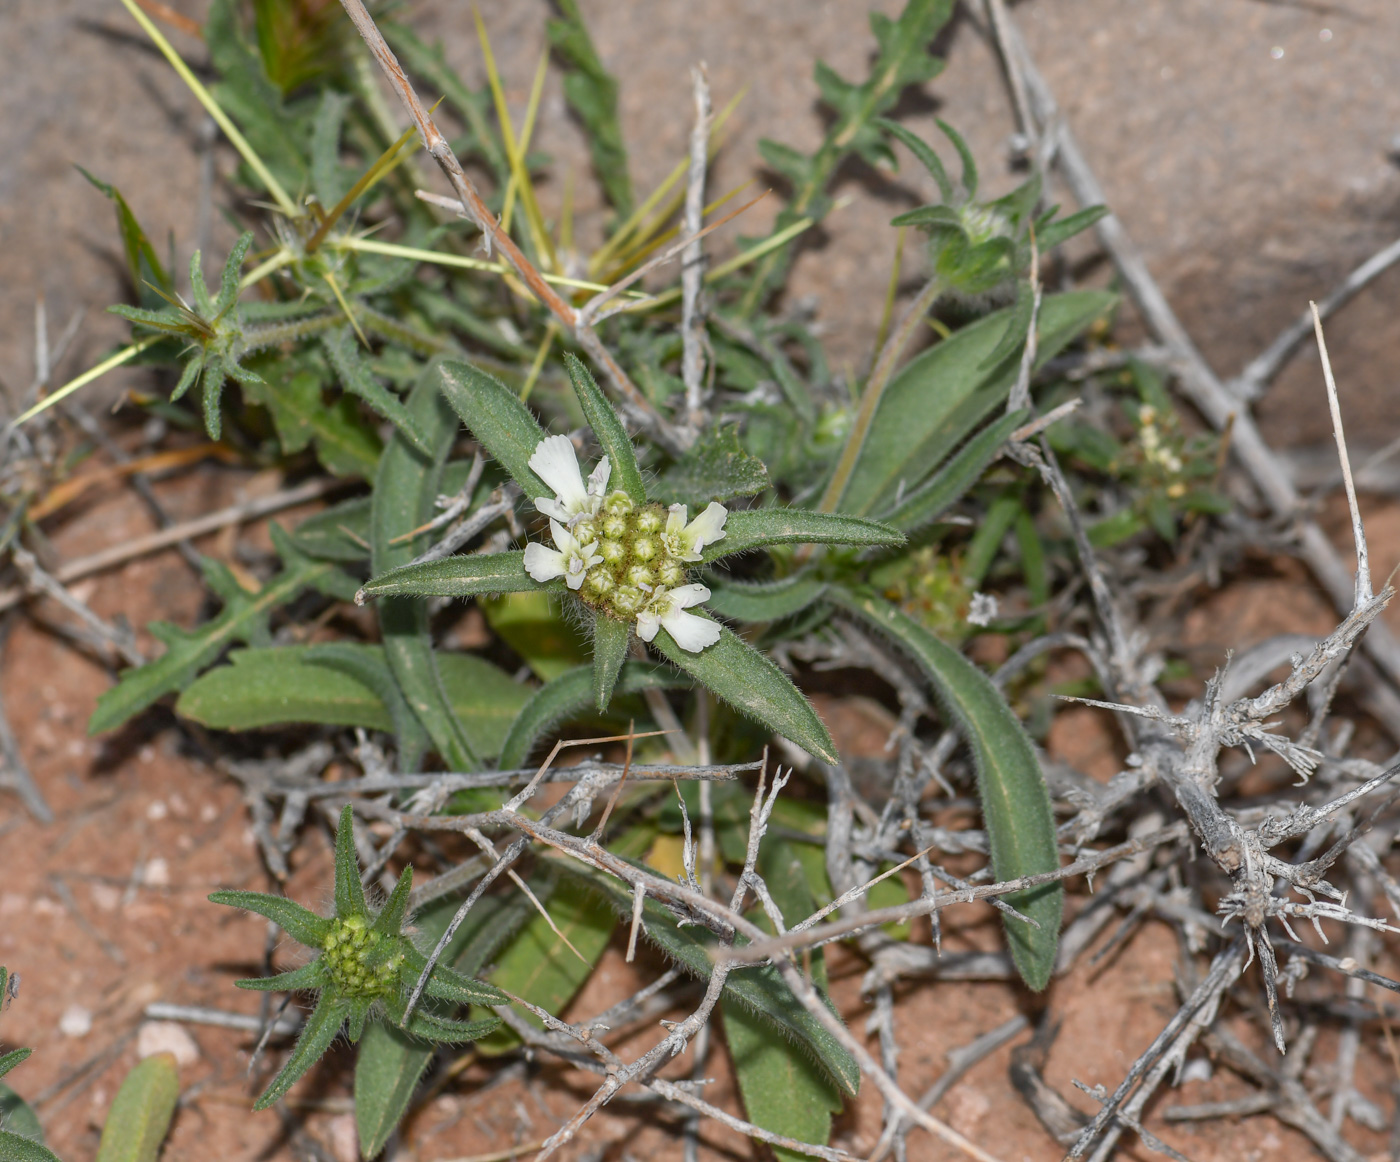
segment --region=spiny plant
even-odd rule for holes
[[[315,1004],[285,1065],[253,1106],[264,1110],[278,1101],[325,1053],[344,1028],[352,1044],[360,1041],[369,1020],[386,1020],[405,1029],[410,1036],[434,1043],[460,1044],[486,1036],[501,1025],[497,1017],[465,1022],[419,1009],[407,1014],[407,1003],[413,987],[427,967],[427,959],[405,932],[413,871],[405,867],[383,908],[372,912],[363,891],[353,835],[353,808],[344,806],[336,832],[334,914],[325,918],[281,896],[243,891],[219,891],[209,895],[212,902],[251,911],[268,918],[317,955],[304,966],[272,977],[241,980],[235,983],[243,989],[315,993]],[[509,1004],[510,998],[493,986],[463,976],[444,964],[436,964],[426,979],[425,995],[453,1006]]]
[[[258,0],[251,39],[236,0],[213,0],[204,32],[217,82],[206,90],[132,0],[129,7],[241,152],[240,187],[270,198],[273,209],[236,243],[212,297],[193,256],[188,304],[176,295],[127,204],[112,189],[138,307],[115,308],[133,323],[132,343],[109,362],[138,358],[178,368],[171,397],[144,405],[235,447],[252,463],[334,473],[366,487],[272,540],[280,568],[251,575],[208,560],[205,580],[224,608],[193,631],[153,625],[166,653],[128,672],[102,697],[89,729],[109,731],[171,693],[178,714],[211,728],[351,727],[370,732],[397,809],[441,767],[464,779],[413,805],[476,829],[486,845],[524,820],[550,826],[563,807],[500,809],[501,792],[543,744],[591,722],[654,764],[691,722],[713,760],[746,760],[775,733],[826,765],[842,761],[829,731],[792,676],[796,651],[857,626],[890,640],[967,743],[997,880],[1054,872],[1059,865],[1054,816],[1033,743],[996,684],[957,648],[966,628],[923,616],[896,580],[957,559],[978,561],[976,589],[1015,526],[1027,588],[1043,605],[1049,584],[1025,474],[987,483],[988,470],[1034,418],[1030,380],[1112,308],[1107,292],[1042,293],[1031,277],[1039,257],[1097,217],[1042,208],[1035,178],[1003,198],[979,203],[977,169],[963,140],[943,126],[963,165],[956,187],[932,147],[883,114],[943,67],[928,47],[952,13],[949,0],[909,0],[897,18],[871,17],[878,50],[868,77],[851,83],[819,64],[816,83],[835,117],[812,154],[765,142],[762,156],[789,180],[792,196],[772,233],[706,273],[706,377],[686,381],[674,290],[647,296],[623,283],[678,234],[685,162],[645,198],[634,192],[616,112],[616,91],[572,2],[549,31],[616,219],[594,253],[576,257],[571,203],[547,219],[535,183],[549,161],[530,151],[545,63],[522,119],[511,112],[482,26],[487,85],[474,90],[404,24],[379,24],[404,70],[442,94],[457,154],[488,178],[493,254],[479,257],[469,222],[414,194],[426,181],[372,80],[372,60],[346,23],[318,17],[295,0]],[[474,1042],[479,1055],[514,1051],[523,1033],[453,1016],[447,1006],[503,1004],[509,993],[558,1014],[597,966],[620,915],[688,974],[711,977],[717,938],[691,913],[566,859],[538,858],[518,878],[530,901],[489,887],[506,856],[467,898],[447,887],[417,917],[431,954],[406,933],[411,868],[378,911],[365,901],[347,805],[337,828],[335,914],[323,918],[279,896],[223,891],[210,898],[267,916],[316,954],[304,967],[240,987],[314,993],[312,1016],[258,1108],[277,1102],[343,1031],[357,1044],[356,1109],[364,1154],[376,1155],[408,1110],[436,1043]],[[830,209],[829,181],[848,156],[889,165],[901,145],[931,172],[943,200],[894,220],[928,233],[928,283],[879,345],[862,385],[833,377],[814,327],[775,305],[795,243]],[[762,923],[775,931],[836,897],[823,861],[822,765],[799,797],[768,802],[784,831],[767,835],[732,783],[687,784],[670,799],[645,787],[614,795],[589,849],[692,887],[739,869],[738,910],[754,875],[768,886]],[[718,993],[747,1111],[762,1130],[821,1143],[861,1073],[850,1048],[806,1007],[776,962],[731,972]],[[1007,945],[1026,984],[1044,989],[1055,962],[1063,892],[1056,881],[1008,896]],[[474,600],[495,634],[489,658],[448,647],[441,599]],[[372,628],[308,642],[351,599],[372,609]],[[925,319],[953,305],[958,328],[906,360]],[[697,868],[692,820],[714,828],[716,866]],[[604,295],[622,307],[589,329],[569,324]],[[897,875],[869,889],[870,904],[908,899]],[[594,804],[583,783],[563,800],[582,826]],[[285,852],[269,844],[268,867],[285,876]],[[779,1076],[790,1103],[764,1101]],[[824,998],[820,951],[809,973]],[[610,400],[584,357],[613,384]],[[1035,382],[1041,402],[1060,388]],[[1021,628],[991,623],[1014,642]],[[520,257],[497,258],[503,238]]]

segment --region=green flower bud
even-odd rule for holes
[[[618,539],[625,537],[628,531],[628,522],[626,517],[622,515],[609,515],[604,516],[601,526],[603,534],[607,538]]]
[[[619,490],[612,493],[605,499],[601,510],[608,516],[625,517],[631,513],[634,507],[632,500],[626,493]]]
[[[613,611],[624,619],[629,619],[633,617],[644,607],[649,594],[636,586],[624,585],[617,588],[611,597],[610,603]]]
[[[615,566],[620,565],[624,560],[626,553],[624,546],[617,540],[609,539],[601,541],[597,550],[606,565]]]
[[[655,577],[651,569],[643,564],[635,564],[627,570],[626,579],[628,585],[640,588],[653,586],[655,582]]]
[[[661,585],[669,589],[683,584],[685,580],[685,573],[682,564],[672,557],[664,557],[658,564],[655,570],[656,576]]]
[[[655,539],[650,536],[640,536],[633,540],[632,551],[634,559],[641,562],[647,562],[655,559],[660,551],[660,547]]]
[[[597,597],[604,597],[616,587],[616,582],[610,573],[600,568],[594,568],[587,576],[584,587],[588,592]]]
[[[637,512],[633,518],[633,524],[639,533],[653,534],[659,531],[663,526],[664,520],[660,506],[652,505]]]

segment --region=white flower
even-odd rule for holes
[[[602,561],[602,557],[593,552],[594,544],[583,545],[559,521],[551,519],[551,530],[557,549],[551,549],[538,542],[530,542],[526,547],[524,555],[524,567],[533,579],[542,583],[560,577],[564,578],[568,587],[576,591],[580,588],[590,567]]]
[[[528,462],[529,466],[556,494],[555,498],[534,498],[535,506],[541,513],[570,526],[581,518],[594,516],[601,506],[610,476],[610,464],[607,457],[602,458],[585,485],[572,442],[565,435],[553,435],[540,442]]]
[[[978,627],[987,627],[999,614],[999,602],[994,595],[977,592],[972,595],[969,611],[967,615],[967,622],[971,625]]]
[[[688,652],[696,653],[718,641],[721,635],[720,626],[714,622],[686,612],[687,608],[701,603],[709,598],[711,592],[702,584],[686,584],[675,588],[658,590],[637,618],[637,634],[644,642],[652,642],[660,628],[665,628],[679,647]]]
[[[662,541],[670,554],[682,561],[693,562],[701,560],[701,552],[706,545],[712,544],[725,536],[723,528],[729,513],[725,507],[716,502],[711,502],[705,510],[687,524],[687,507],[679,503],[670,506]]]

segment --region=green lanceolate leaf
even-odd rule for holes
[[[402,699],[381,647],[361,643],[342,642],[311,646],[291,646],[232,651],[229,666],[211,669],[188,688],[175,705],[178,713],[211,728],[237,730],[303,722],[402,732],[404,727],[388,704],[390,698]],[[440,652],[436,658],[443,687],[474,748],[483,755],[496,755],[516,717],[533,692],[490,662],[470,654]]]
[[[546,434],[518,396],[497,379],[470,364],[445,360],[440,366],[440,386],[443,395],[489,455],[499,463],[530,499],[555,495],[529,466],[529,460]]]
[[[724,502],[737,497],[755,495],[767,489],[770,483],[769,473],[762,460],[746,451],[740,443],[738,426],[708,428],[690,449],[653,483],[650,492],[653,498],[669,503],[675,502],[701,509],[711,501]]]
[[[333,927],[331,921],[286,898],[267,894],[237,890],[221,890],[210,894],[208,898],[212,902],[253,912],[274,922],[298,942],[313,948],[320,948]]]
[[[735,999],[725,997],[721,1003],[725,1034],[748,1119],[765,1129],[798,1140],[825,1146],[830,1140],[832,1116],[842,1108],[842,1094],[805,1049],[785,1039],[772,1037],[769,1026]],[[781,914],[790,922],[810,914],[818,908],[792,844],[766,836],[760,850],[759,869]],[[812,977],[819,990],[826,991],[826,969],[820,949],[811,956]],[[790,1162],[805,1156],[774,1146],[775,1157]],[[773,929],[760,908],[752,918],[769,932]]]
[[[354,837],[354,818],[353,807],[348,802],[342,809],[336,830],[334,896],[335,902],[335,915],[340,919],[354,916],[365,917],[369,912],[360,877],[360,868]]]
[[[33,1050],[29,1048],[19,1048],[0,1056],[0,1078],[28,1058]]]
[[[983,672],[909,616],[882,599],[833,587],[827,598],[886,635],[911,655],[924,671],[937,698],[959,728],[974,756],[994,875],[1001,881],[1054,871],[1060,866],[1054,820],[1049,794],[1030,739],[996,687]],[[1045,987],[1053,970],[1063,907],[1063,886],[1056,882],[1003,897],[1007,903],[1039,924],[1038,928],[1004,916],[1012,957],[1026,983],[1036,991]]]
[[[367,597],[422,596],[467,597],[487,594],[530,591],[541,586],[525,570],[522,551],[509,551],[504,553],[461,555],[395,568],[373,577],[360,591]]]
[[[797,543],[816,543],[882,547],[894,547],[904,543],[903,533],[884,524],[862,518],[789,507],[743,510],[730,512],[725,524],[723,538],[703,548],[702,561],[708,563],[742,552],[774,544]]]
[[[0,1162],[62,1162],[46,1146],[30,1137],[0,1129]]]
[[[564,80],[565,97],[587,132],[595,169],[609,201],[620,218],[627,218],[632,213],[633,197],[626,146],[618,118],[618,85],[599,58],[575,0],[557,0],[561,18],[547,22],[548,41],[568,65]]]
[[[0,1127],[4,1128],[0,1133],[0,1159],[7,1158],[5,1142],[7,1135],[28,1139],[43,1146],[45,1140],[41,1123],[31,1106],[22,1099],[18,1093],[5,1084],[0,1083]]]
[[[324,986],[326,978],[324,967],[318,959],[296,969],[269,977],[247,978],[235,982],[235,986],[249,991],[272,992],[293,992],[316,989]]]
[[[707,608],[723,617],[738,621],[755,622],[772,621],[791,616],[807,608],[819,599],[825,591],[828,583],[807,573],[800,573],[794,576],[775,581],[760,582],[716,581],[711,587],[711,596],[706,602]]]
[[[295,1045],[283,1068],[265,1092],[255,1101],[254,1110],[267,1109],[281,1099],[300,1078],[324,1055],[339,1034],[349,1012],[349,1002],[334,999],[323,993],[311,1015],[307,1020]]]
[[[360,354],[350,328],[346,326],[329,332],[321,338],[331,365],[340,380],[343,389],[361,398],[376,412],[390,421],[398,432],[426,457],[432,455],[432,441],[417,420],[394,394],[379,383]]]
[[[291,534],[293,542],[300,551],[313,558],[344,563],[351,563],[368,560],[371,551],[369,546],[371,497],[363,496],[340,502],[302,521]]]
[[[144,1059],[127,1074],[114,1099],[104,1126],[95,1162],[155,1162],[172,1120],[179,1094],[179,1077],[173,1055],[162,1053]]]
[[[349,580],[329,562],[315,561],[298,552],[289,537],[274,524],[273,540],[284,563],[284,570],[255,593],[245,592],[220,563],[205,560],[206,580],[225,600],[224,610],[218,616],[196,630],[187,632],[160,622],[150,628],[167,644],[166,652],[157,660],[125,672],[117,685],[100,696],[87,728],[91,735],[114,729],[167,693],[184,688],[231,645],[267,637],[267,619],[272,610],[312,588],[334,596],[347,597],[345,582]]]
[[[431,444],[432,456],[424,456],[398,432],[382,454],[376,475],[371,514],[371,569],[376,575],[407,564],[428,545],[426,534],[403,538],[431,520],[448,455],[460,425],[438,391],[438,370],[429,366],[407,399],[406,407]],[[405,597],[384,600],[376,606],[385,656],[404,697],[445,761],[455,770],[472,770],[479,757],[457,716],[442,681],[429,630],[426,602]]]
[[[679,647],[664,628],[659,630],[652,644],[668,660],[706,686],[710,691],[745,715],[794,742],[825,763],[839,762],[834,742],[810,703],[775,663],[743,641],[726,627],[722,627],[719,641],[694,654]]]
[[[859,1066],[839,1042],[803,1007],[771,965],[759,968],[734,968],[726,980],[723,996],[741,1005],[763,1023],[771,1036],[775,1032],[802,1047],[841,1091],[854,1097],[859,1091]],[[694,927],[681,928],[672,912],[649,896],[644,903],[642,930],[645,936],[681,967],[699,978],[707,979],[714,968],[710,953],[714,938]],[[632,893],[619,883],[572,860],[558,860],[558,866],[570,876],[582,879],[605,896],[615,912],[628,917],[632,908]]]
[[[895,374],[883,392],[838,508],[845,513],[866,514],[892,507],[901,489],[906,497],[1005,400],[1019,372],[1019,357],[1013,353],[998,366],[988,369],[982,365],[1001,342],[1014,307],[985,317],[916,356]],[[1111,306],[1115,297],[1105,292],[1087,291],[1044,296],[1038,320],[1037,367],[1045,362]]]
[[[543,901],[554,926],[536,913],[501,953],[490,979],[495,985],[558,1016],[591,974],[617,925],[613,910],[579,883],[563,879]],[[516,1034],[504,1028],[478,1044],[478,1051],[489,1054],[500,1054],[520,1043]],[[520,1014],[535,1025],[542,1024],[532,1013]]]
[[[342,395],[329,405],[322,399],[322,377],[308,367],[299,368],[279,356],[277,360],[261,358],[254,365],[263,377],[262,382],[244,387],[245,398],[267,408],[272,416],[284,455],[291,455],[302,450],[314,441],[319,461],[336,476],[372,478],[382,447],[380,441],[361,419],[354,400]]]
[[[570,352],[565,352],[563,359],[586,419],[611,466],[610,487],[624,491],[637,504],[645,503],[647,496],[632,444],[620,420],[585,365]]]
[[[920,488],[904,498],[897,507],[885,515],[886,522],[906,532],[911,532],[935,521],[979,480],[989,464],[1000,452],[1010,435],[1029,418],[1030,412],[1023,409],[1003,417],[980,432]]]
[[[626,658],[631,632],[631,626],[601,615],[595,618],[593,642],[593,688],[596,708],[600,711],[607,710],[622,666]]]
[[[157,287],[169,294],[173,291],[173,284],[147,236],[120,191],[114,186],[99,180],[81,166],[76,166],[80,173],[114,204],[129,276],[140,302],[148,308],[159,308],[165,300],[151,288]]]
[[[524,765],[536,743],[547,733],[559,725],[594,708],[596,704],[592,666],[579,666],[539,688],[518,715],[502,748],[499,761],[501,769],[517,769]],[[627,661],[622,664],[614,689],[614,695],[636,694],[646,689],[667,689],[689,686],[689,681],[668,668],[637,661]]]

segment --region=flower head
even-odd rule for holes
[[[720,640],[720,625],[685,611],[690,607],[698,605],[710,597],[710,590],[703,585],[693,583],[656,591],[651,599],[637,616],[637,634],[644,641],[651,642],[660,628],[664,628],[681,648],[689,652],[698,652]]]
[[[566,435],[554,435],[540,441],[529,461],[529,466],[556,494],[555,498],[541,497],[534,500],[536,508],[542,513],[566,525],[572,525],[582,518],[595,516],[602,505],[611,471],[608,457],[603,457],[590,475],[585,485],[573,445]]]
[[[603,557],[594,551],[598,544],[591,537],[588,544],[583,543],[556,519],[551,519],[550,524],[553,538],[557,548],[552,550],[540,542],[528,543],[524,556],[524,566],[533,579],[542,583],[562,576],[570,590],[578,591],[583,584],[589,568],[603,561]]]
[[[529,460],[530,468],[556,492],[556,498],[536,498],[536,509],[550,516],[554,549],[534,541],[526,546],[523,565],[531,578],[542,583],[561,578],[595,613],[619,622],[634,622],[641,640],[650,642],[663,626],[684,650],[695,653],[719,640],[719,625],[684,611],[710,597],[704,585],[687,584],[686,566],[702,560],[703,549],[723,537],[728,511],[716,502],[688,522],[686,506],[636,502],[625,490],[607,491],[611,465],[605,456],[585,483],[571,442],[561,434],[542,439]]]

